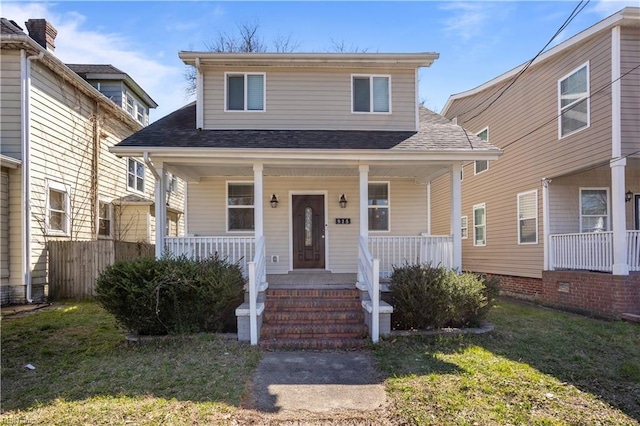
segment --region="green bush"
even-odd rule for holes
[[[160,334],[211,331],[216,332],[224,330],[224,325],[234,313],[234,309],[242,302],[244,293],[244,281],[240,267],[216,256],[198,261],[191,260],[184,257],[165,257],[161,259],[141,258],[121,261],[106,268],[98,278],[96,284],[97,301],[127,329],[138,334]]]
[[[461,274],[443,267],[433,267],[429,265],[415,264],[407,264],[401,267],[394,267],[389,287],[393,301],[394,309],[394,327],[402,329],[420,329],[450,327],[477,326],[484,320],[498,293],[498,280],[488,280],[471,273],[465,273]]]

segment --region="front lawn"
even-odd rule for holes
[[[518,303],[502,301],[489,313],[488,321],[495,325],[495,331],[489,334],[448,337],[416,337],[389,339],[375,349],[374,353],[381,369],[387,377],[386,385],[393,402],[391,410],[395,420],[405,424],[433,425],[456,424],[482,425],[527,424],[637,425],[640,418],[640,325],[619,322],[607,322],[566,314]]]

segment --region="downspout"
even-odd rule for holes
[[[31,60],[43,58],[45,52],[41,51],[38,55],[26,56],[26,52],[23,48],[21,51],[21,133],[22,171],[22,194],[24,206],[23,213],[24,214],[22,262],[23,264],[23,281],[25,285],[25,298],[28,303],[33,303],[32,294],[31,248],[31,228],[32,224],[31,215],[31,211],[30,150],[30,116]]]

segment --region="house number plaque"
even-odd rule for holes
[[[336,224],[351,224],[351,218],[336,218],[335,221]]]

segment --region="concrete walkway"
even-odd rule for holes
[[[375,368],[373,361],[367,354],[359,352],[269,352],[264,354],[254,377],[253,389],[255,408],[261,413],[290,413],[304,411],[314,413],[324,413],[365,412],[384,408],[386,401],[386,394],[379,374]]]

